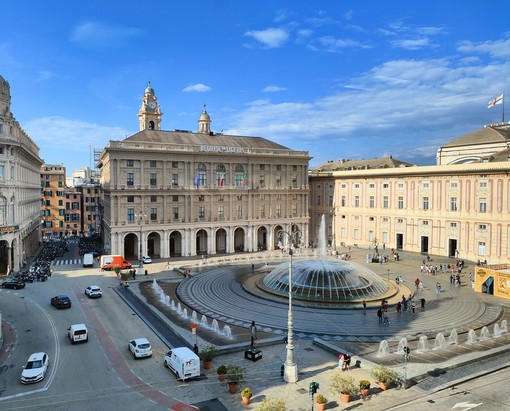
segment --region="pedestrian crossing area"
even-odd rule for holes
[[[78,258],[74,259],[58,259],[53,261],[52,264],[54,266],[73,265],[83,265],[83,258]]]

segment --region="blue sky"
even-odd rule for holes
[[[176,1],[75,1],[3,0],[0,30],[0,74],[10,83],[13,115],[41,149],[40,156],[48,163],[64,163],[69,170],[92,165],[90,148],[103,148],[109,140],[119,140],[138,132],[138,111],[145,86],[150,79],[164,113],[162,128],[196,130],[204,102],[212,120],[212,130],[224,133],[264,137],[296,150],[307,150],[312,157],[310,167],[341,158],[359,159],[388,156],[418,164],[433,164],[438,146],[502,118],[502,105],[487,109],[487,102],[510,88],[510,2],[502,0],[486,1],[286,1],[198,0]]]

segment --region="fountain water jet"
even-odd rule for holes
[[[230,326],[226,325],[225,325],[223,329],[222,334],[223,335],[228,338],[232,338],[232,335]]]
[[[181,314],[183,318],[187,319],[188,317],[187,309],[185,308],[182,310],[182,314]]]
[[[379,346],[377,357],[380,358],[389,355],[389,346],[387,340],[382,340]]]
[[[435,338],[434,347],[434,349],[441,349],[446,348],[446,343],[445,338],[443,333],[438,333]]]
[[[484,326],[481,330],[480,336],[480,340],[483,341],[484,341],[490,338],[488,327],[486,326]]]
[[[182,315],[182,310],[181,303],[178,303],[177,306],[177,313],[180,315]]]
[[[197,322],[197,315],[196,311],[193,310],[192,313],[191,318],[192,322],[196,324]]]
[[[428,351],[428,337],[425,335],[419,337],[418,347],[417,352],[419,353],[423,353],[427,351]]]
[[[215,333],[219,333],[219,328],[218,321],[215,319],[213,319],[212,322],[212,329]]]
[[[209,328],[207,317],[204,315],[202,315],[200,324],[204,327]]]
[[[478,339],[477,338],[476,332],[474,330],[470,329],[468,333],[467,344],[472,344],[476,343]]]
[[[451,345],[455,344],[456,346],[458,343],[458,337],[456,329],[452,329],[452,330],[450,334],[448,339],[448,343]]]
[[[177,309],[175,303],[176,302],[172,300],[171,303],[171,309],[175,311]]]
[[[505,320],[502,320],[500,328],[502,333],[504,333],[508,332],[507,322],[506,318]]]
[[[399,341],[398,347],[396,353],[397,354],[404,354],[404,348],[407,347],[407,340],[404,336],[404,338],[400,338],[402,339]]]
[[[498,323],[494,324],[494,328],[493,333],[495,338],[500,337],[502,333],[501,334],[501,330],[498,324],[496,324]]]

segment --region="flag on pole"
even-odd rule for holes
[[[225,180],[225,173],[222,173],[219,180],[219,186],[222,187],[224,186]]]
[[[247,176],[246,171],[243,176],[243,178],[241,182],[241,186],[244,188],[246,186],[246,182]]]
[[[501,95],[488,102],[488,108],[490,108],[496,105],[504,103],[503,102],[504,94],[501,94]]]
[[[199,188],[199,173],[197,172],[194,180],[194,184],[197,189]]]

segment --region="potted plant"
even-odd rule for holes
[[[325,398],[322,394],[318,394],[316,398],[317,406],[317,410],[320,411],[324,411],[326,407],[328,401],[326,397]]]
[[[227,367],[224,365],[220,365],[217,369],[217,373],[221,382],[224,381],[226,373],[227,373]]]
[[[282,399],[270,397],[267,397],[262,400],[257,408],[257,411],[288,411],[288,409],[285,403]]]
[[[357,394],[358,388],[354,382],[353,377],[336,374],[332,379],[331,385],[331,389],[332,393],[341,394],[342,396],[342,401],[346,403],[350,401],[351,397]]]
[[[128,281],[130,277],[129,272],[122,272],[120,268],[121,267],[115,267],[114,269],[117,275],[121,274],[120,275],[121,280],[125,282],[125,286],[128,287],[129,285]]]
[[[241,395],[243,402],[244,405],[246,405],[250,403],[251,398],[253,394],[250,388],[248,387],[247,387],[242,390]]]
[[[246,372],[245,368],[235,365],[226,365],[227,370],[225,379],[225,383],[229,386],[229,392],[233,393],[237,392],[238,385],[244,383],[245,379]]]
[[[210,346],[205,347],[199,354],[200,359],[203,361],[204,365],[204,369],[208,369],[211,367],[211,363],[213,359],[217,354],[217,350],[216,346],[212,345],[208,345]]]
[[[362,396],[367,396],[369,395],[370,385],[371,384],[370,381],[366,380],[360,380],[359,383],[360,391]]]
[[[388,386],[394,382],[397,378],[397,373],[390,368],[384,365],[377,365],[372,369],[371,374],[376,381],[379,385],[382,390],[386,390]]]

